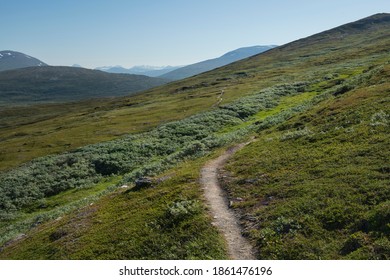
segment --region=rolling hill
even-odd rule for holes
[[[119,74],[111,74],[100,71],[74,67],[52,66],[31,67],[0,72],[0,106],[23,105],[37,103],[48,103],[76,101],[94,98],[121,96],[132,94],[153,87],[161,85],[167,82],[167,80],[139,75]]]
[[[199,74],[228,64],[251,56],[264,52],[272,48],[276,47],[274,44],[269,46],[259,46],[245,47],[234,50],[229,52],[225,54],[220,57],[199,62],[194,64],[188,65],[159,76],[161,78],[172,80],[177,80],[185,78]]]
[[[219,172],[232,209],[238,217],[244,234],[256,249],[256,259],[390,259],[389,222],[390,218],[389,163],[390,113],[389,109],[390,75],[389,47],[390,43],[390,14],[378,14],[305,38],[208,72],[130,96],[106,100],[93,100],[68,104],[9,108],[0,112],[0,159],[2,171],[0,175],[0,259],[229,259],[226,240],[215,227],[204,201],[200,177],[206,163],[232,149],[238,143],[249,143],[234,155]]]
[[[40,66],[47,66],[47,64],[35,58],[22,53],[9,50],[4,50],[6,51],[0,51],[0,71],[2,71],[23,68],[27,67]]]

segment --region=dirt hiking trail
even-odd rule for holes
[[[219,171],[234,153],[251,142],[247,143],[243,143],[233,147],[217,158],[208,162],[201,170],[201,177],[200,181],[203,188],[207,204],[214,219],[213,225],[215,225],[224,235],[228,245],[229,255],[231,259],[240,260],[253,260],[255,259],[253,247],[250,244],[242,235],[240,226],[237,219],[232,210],[228,208],[229,203],[226,195],[224,191],[221,187],[218,181],[218,175]]]

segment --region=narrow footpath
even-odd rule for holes
[[[201,184],[204,190],[206,200],[214,220],[213,224],[221,231],[227,241],[230,258],[237,260],[248,260],[255,259],[253,247],[251,245],[242,235],[240,226],[238,220],[231,209],[227,206],[229,205],[228,200],[224,191],[221,187],[218,181],[218,172],[224,165],[229,158],[237,151],[249,143],[243,143],[228,150],[223,154],[217,158],[207,163],[201,170]]]

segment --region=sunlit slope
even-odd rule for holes
[[[388,14],[376,16],[301,40],[239,63],[132,97],[102,102],[75,104],[73,108],[57,107],[58,113],[50,112],[53,122],[65,111],[70,121],[58,131],[73,132],[77,105],[80,110],[77,120],[86,122],[78,128],[81,135],[86,135],[87,126],[94,123],[85,116],[94,117],[96,124],[89,132],[92,139],[97,132],[97,124],[101,129],[116,128],[147,132],[135,133],[106,142],[86,146],[58,155],[43,157],[0,174],[0,215],[1,259],[206,259],[227,258],[223,239],[213,226],[204,205],[199,180],[200,170],[208,160],[224,152],[227,147],[255,137],[256,141],[246,147],[226,166],[225,185],[229,192],[232,207],[240,211],[246,235],[258,249],[257,258],[286,258],[325,259],[354,258],[389,259],[388,222],[389,179],[388,174],[389,93]],[[145,187],[134,182],[142,176],[152,177]],[[102,120],[108,115],[113,126],[108,128]],[[75,137],[63,135],[70,145]],[[146,118],[135,126],[136,117]],[[179,117],[182,121],[168,122]],[[59,134],[52,128],[53,137]],[[28,121],[27,113],[22,121]],[[106,139],[115,137],[110,133]]]
[[[246,235],[257,245],[259,259],[390,259],[390,178],[389,174],[390,142],[390,64],[385,64],[375,75],[358,87],[339,94],[315,106],[307,113],[299,114],[287,121],[269,129],[258,131],[257,141],[241,150],[229,163],[223,181],[235,209],[239,211]]]
[[[389,31],[389,14],[381,14],[297,41],[245,60],[187,79],[156,88],[131,97],[107,100],[83,102],[59,106],[51,105],[40,107],[1,109],[0,114],[0,169],[7,169],[38,156],[64,151],[88,144],[109,140],[124,134],[147,130],[167,121],[181,119],[203,110],[211,110],[216,103],[226,104],[242,96],[251,94],[263,88],[280,83],[319,78],[329,75],[339,75],[345,77],[360,69],[365,69],[370,66],[382,64],[388,60],[390,40]]]

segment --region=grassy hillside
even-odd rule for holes
[[[0,259],[66,259],[93,258],[156,259],[227,258],[224,242],[214,228],[203,204],[202,191],[199,185],[199,170],[208,159],[220,153],[228,146],[254,135],[258,140],[242,150],[230,163],[224,182],[236,209],[241,215],[246,233],[259,249],[258,258],[389,258],[388,221],[389,180],[387,163],[389,112],[387,108],[389,89],[389,28],[390,16],[385,14],[373,17],[282,46],[266,53],[195,77],[154,89],[132,97],[59,106],[35,107],[39,113],[33,117],[25,109],[23,117],[16,117],[21,108],[9,109],[3,119],[1,156],[6,160],[0,178],[0,241],[3,245]],[[145,186],[134,183],[143,176],[153,177]],[[55,156],[49,153],[69,151]],[[46,156],[20,164],[38,156]]]
[[[346,93],[332,97],[312,108],[309,112],[295,116],[288,121],[266,130],[258,130],[257,141],[241,150],[228,164],[223,181],[233,203],[233,207],[240,212],[246,235],[254,241],[258,250],[258,258],[265,259],[390,259],[390,199],[389,154],[390,112],[389,108],[390,78],[390,65],[386,65],[363,85]]]
[[[1,137],[0,156],[0,170],[8,169],[39,156],[65,151],[85,145],[109,140],[128,133],[144,131],[168,121],[180,119],[205,110],[211,110],[220,100],[220,95],[223,91],[222,104],[226,104],[240,97],[252,94],[260,89],[280,83],[319,78],[335,75],[348,76],[359,70],[386,62],[387,58],[389,41],[388,37],[389,17],[385,14],[361,20],[356,25],[347,25],[276,48],[258,56],[200,75],[145,92],[136,96],[116,99],[59,105],[36,106],[28,108],[13,108],[0,110],[0,133]],[[376,21],[376,25],[372,25],[371,21]]]
[[[42,66],[40,67],[30,67],[0,72],[0,106],[21,105],[26,105],[40,103],[50,103],[76,101],[101,97],[122,96],[164,84],[167,80],[138,75],[116,74],[107,73],[100,71],[74,67],[50,66]]]

